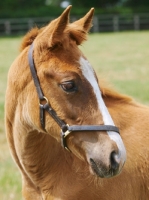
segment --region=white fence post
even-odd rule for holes
[[[75,22],[77,19],[77,18],[73,16],[72,18],[71,16],[71,22]]]
[[[140,30],[140,19],[138,15],[135,15],[134,18],[134,29],[136,30]]]
[[[29,19],[28,22],[28,28],[29,30],[33,27],[34,23],[35,22],[31,19]]]
[[[5,33],[6,35],[10,35],[11,33],[11,27],[10,20],[9,22],[8,20],[4,22],[5,28]]]
[[[119,17],[115,15],[113,18],[113,31],[115,32],[119,31]]]
[[[93,32],[99,32],[100,31],[99,28],[99,24],[98,17],[96,16],[94,16],[93,21],[93,29],[92,27]]]

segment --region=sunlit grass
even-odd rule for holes
[[[142,32],[127,32],[115,33],[95,34],[90,36],[88,41],[83,44],[82,48],[81,48],[93,66],[100,77],[107,80],[113,84],[117,90],[121,92],[132,96],[139,101],[144,103],[149,104],[149,56],[149,36],[148,38],[149,33],[147,30]]]
[[[15,57],[16,57],[19,51],[18,52],[18,47],[20,43],[20,38],[0,38],[0,200],[21,200],[21,178],[20,173],[14,163],[10,155],[6,141],[5,133],[4,128],[4,103],[6,86],[7,80],[7,76],[8,70]]]
[[[10,156],[8,156],[7,159],[4,159],[0,166],[0,199],[5,200],[20,200],[21,198],[21,188],[20,179],[21,181],[20,172],[18,170],[18,168],[13,164],[11,158],[10,160]]]
[[[12,62],[18,53],[18,47],[20,42],[20,38],[0,38],[0,121],[4,122],[3,121],[4,109],[4,102],[5,94],[7,79],[7,73],[10,66]]]
[[[82,45],[81,49],[84,53],[98,74],[99,78],[108,80],[108,82],[112,83],[117,90],[121,92],[132,96],[139,101],[146,104],[149,104],[149,46],[149,32],[148,31],[144,32],[129,32],[115,33],[95,34],[91,34],[88,41]],[[15,37],[13,38],[0,38],[0,200],[21,200],[21,177],[19,171],[15,165],[11,157],[6,143],[6,139],[4,131],[4,100],[7,78],[8,70],[12,62],[18,54],[18,49],[20,44],[21,38]]]

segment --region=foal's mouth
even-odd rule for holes
[[[110,169],[107,169],[98,165],[91,157],[90,159],[90,163],[91,169],[93,173],[93,174],[101,178],[109,178],[119,174],[118,171],[119,170],[115,170],[108,168]]]
[[[104,178],[104,174],[103,173],[97,165],[94,160],[90,158],[90,161],[91,167],[94,173],[98,176],[102,178]]]

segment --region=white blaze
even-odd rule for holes
[[[102,97],[101,92],[98,85],[97,81],[95,77],[93,69],[89,62],[82,57],[80,59],[80,65],[82,72],[84,76],[91,85],[93,89],[96,96],[96,97],[98,104],[99,109],[102,115],[103,119],[105,125],[114,125],[114,123],[105,104]],[[119,151],[119,158],[123,159],[124,162],[126,159],[126,151],[124,145],[120,136],[118,133],[111,131],[107,131],[107,133],[109,136],[111,140],[115,141],[118,147]]]

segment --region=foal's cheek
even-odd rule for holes
[[[66,142],[68,147],[73,155],[74,155],[78,158],[83,161],[86,161],[86,154],[83,148],[82,147],[82,143],[77,136],[75,136],[79,133],[76,133],[76,135],[73,133],[72,134],[70,133],[71,134],[67,137]]]

